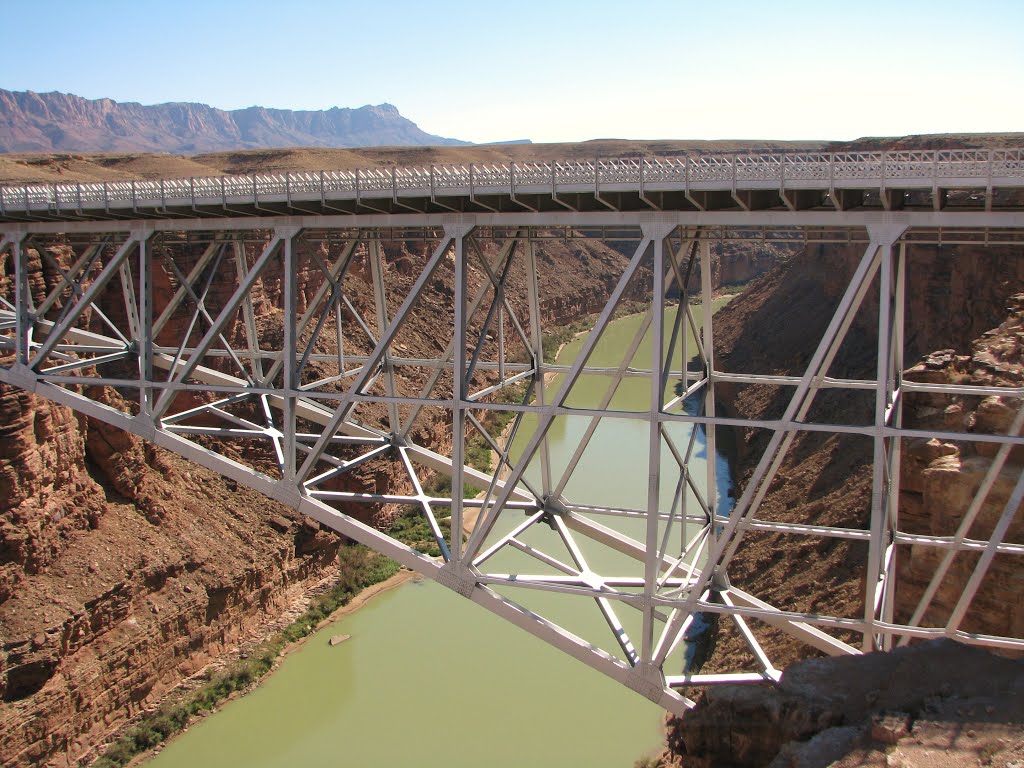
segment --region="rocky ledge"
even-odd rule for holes
[[[709,690],[695,709],[668,732],[668,744],[674,755],[666,763],[694,768],[734,768],[753,766],[772,768],[867,768],[876,766],[935,767],[1024,764],[1024,661],[1011,660],[947,640],[937,640],[885,653],[873,653],[864,656],[806,660],[789,666],[778,686],[723,686]]]

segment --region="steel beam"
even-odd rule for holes
[[[530,169],[520,167],[506,197],[481,192],[491,178],[470,168],[471,201],[487,200],[480,212],[415,213],[418,197],[403,195],[395,173],[378,197],[373,175],[358,176],[354,209],[396,213],[276,216],[273,189],[252,183],[264,217],[32,223],[4,232],[0,253],[7,249],[16,274],[0,303],[0,349],[15,355],[0,378],[134,433],[255,489],[425,574],[675,712],[690,704],[674,687],[778,679],[778,670],[756,635],[758,621],[825,653],[850,655],[862,651],[832,633],[855,633],[862,648],[885,648],[912,638],[943,636],[992,647],[1024,649],[1024,639],[975,634],[960,628],[996,557],[1024,557],[1024,546],[1005,539],[1024,494],[1020,479],[989,538],[968,536],[986,498],[1015,447],[1024,445],[1024,414],[1002,435],[905,428],[901,410],[905,394],[1024,397],[1024,387],[921,384],[902,381],[907,251],[920,241],[1024,243],[1024,213],[994,210],[802,210],[814,187],[744,187],[742,158],[729,160],[730,188],[717,191],[688,170],[687,193],[711,207],[723,193],[756,208],[782,188],[793,210],[661,211],[673,193],[658,184],[655,166],[636,165],[646,210],[624,210],[635,191],[619,178],[634,166],[609,164],[575,190],[570,166],[541,174],[548,195],[530,187]],[[712,244],[772,239],[772,227],[785,227],[784,236],[866,246],[861,260],[808,366],[801,375],[717,370],[712,315]],[[865,604],[853,617],[784,610],[729,583],[729,569],[742,537],[753,531],[867,543]],[[758,519],[757,511],[796,434],[803,431],[864,436],[874,442],[871,523],[863,529]],[[546,239],[597,235],[637,244],[573,364],[543,361],[544,301],[538,254]],[[897,506],[902,440],[919,437],[996,444],[994,460],[956,535],[936,536],[901,532]],[[645,425],[644,499],[630,506],[584,504],[567,490],[598,424],[608,417]],[[697,611],[723,614],[755,658],[759,671],[680,676],[668,667]],[[769,446],[731,514],[718,508],[715,467],[716,429],[721,426],[771,429]],[[450,259],[455,273],[452,341],[413,358],[395,344],[441,264]],[[828,376],[830,365],[877,276],[880,295],[876,376],[860,380]],[[26,243],[42,248],[54,231],[71,232],[77,254],[67,272],[56,263],[59,284],[44,301],[51,309],[69,289],[74,299],[56,321],[45,319],[29,293]],[[430,559],[340,511],[351,503],[414,505],[426,520],[442,558]],[[900,547],[943,549],[941,563],[909,623],[895,622],[893,600]],[[557,594],[595,610],[609,630],[597,638],[580,638],[558,626],[559,615],[541,617],[494,590]],[[716,386],[773,386],[790,397],[781,419],[726,418],[715,411]],[[382,241],[414,236],[435,245],[397,311],[387,304],[398,286],[382,262]],[[807,423],[806,417],[819,389],[875,392],[873,413],[860,424]],[[591,356],[627,291],[644,298],[648,308],[617,362],[597,364]],[[979,560],[954,611],[936,627],[923,621],[956,552],[973,553]],[[270,439],[278,456],[281,477],[266,475],[189,439]],[[261,344],[253,298],[271,263],[282,264],[280,345]],[[335,490],[329,481],[354,469],[389,462],[399,468],[405,483],[393,489]],[[412,442],[413,425],[425,407],[452,413],[450,457]],[[168,300],[153,295],[154,243],[169,254],[184,244],[204,249],[187,275],[169,255],[166,267],[179,284]],[[480,413],[492,410],[515,414],[513,435],[529,414],[537,419],[520,458],[498,445]],[[558,418],[586,419],[588,427],[565,467],[556,467],[548,432]],[[129,325],[125,333],[103,316],[101,332],[80,327],[79,318],[117,274],[122,290],[103,293]],[[438,169],[424,206],[457,205],[458,169]],[[612,398],[626,380],[644,379],[651,402],[643,409],[612,411]],[[475,429],[500,457],[491,473],[466,467],[467,439]],[[575,382],[587,375],[606,376],[609,382],[596,406],[567,405]],[[118,411],[86,396],[102,384],[138,395],[139,413]],[[287,205],[311,211],[339,200],[319,189],[312,203],[294,179],[286,184]],[[351,264],[366,252],[372,297],[349,294]],[[190,326],[177,346],[155,341],[188,301]],[[451,497],[426,492],[420,474],[431,470],[452,476]],[[420,392],[403,395],[398,378],[411,367],[429,372]],[[318,283],[300,316],[302,259]],[[700,263],[700,315],[686,302],[691,272]],[[124,242],[91,286],[96,257],[112,242]],[[495,396],[515,381],[528,385],[523,402],[505,403]],[[204,306],[214,281],[229,296],[215,317]],[[704,435],[706,492],[693,481],[701,431]],[[173,414],[169,407],[180,392],[198,393],[195,405]],[[615,568],[599,569],[590,547],[614,553]],[[358,420],[368,404],[388,414],[380,425]],[[461,539],[467,509],[481,513],[465,546]],[[701,398],[701,412],[690,416],[678,407],[688,394]],[[648,330],[654,341],[649,359],[632,360]],[[518,290],[530,313],[522,322],[508,296]],[[337,365],[337,373],[317,374],[304,386],[302,375],[318,365]],[[567,210],[565,199],[607,209],[593,213]],[[452,539],[445,539],[438,513],[451,509]],[[479,499],[462,499],[466,482],[487,489]],[[264,246],[250,268],[245,245],[255,240]],[[664,319],[677,287],[683,296],[669,324]],[[434,393],[445,375],[454,377],[451,395]],[[531,359],[510,360],[510,344],[522,345]],[[499,552],[528,565],[509,573]],[[345,347],[354,330],[370,350]],[[688,440],[671,433],[671,424],[690,426]],[[560,386],[545,386],[544,374],[560,374]],[[670,505],[661,504],[661,491],[675,488]],[[687,370],[692,352],[704,370]],[[672,477],[660,470],[663,456],[673,467]],[[676,378],[681,394],[665,394]],[[238,340],[228,327],[239,317]],[[532,461],[540,479],[525,474]]]

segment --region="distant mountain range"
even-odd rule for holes
[[[295,147],[451,146],[471,143],[427,134],[390,104],[369,105],[354,109],[337,107],[320,111],[298,111],[257,107],[226,111],[196,103],[169,103],[147,106],[132,102],[119,103],[109,99],[91,100],[65,93],[14,92],[0,89],[0,152],[158,152],[191,154],[226,150]]]

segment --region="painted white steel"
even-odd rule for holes
[[[778,672],[757,636],[760,622],[828,654],[854,654],[916,637],[948,636],[983,646],[1021,649],[1024,638],[975,635],[958,627],[996,557],[1024,557],[1024,545],[1004,539],[1024,495],[1020,480],[989,539],[967,538],[969,528],[1013,446],[1024,444],[1019,418],[1006,436],[902,428],[899,409],[903,392],[1020,397],[1024,388],[921,384],[901,381],[907,243],[968,238],[972,227],[990,242],[1024,242],[1024,213],[1007,211],[661,212],[612,211],[614,195],[638,187],[646,197],[675,185],[733,193],[837,183],[933,184],[953,178],[1000,182],[1024,173],[1015,153],[915,153],[709,157],[694,161],[655,160],[269,175],[258,179],[188,179],[188,200],[240,204],[316,196],[322,203],[350,196],[360,202],[426,196],[440,204],[467,189],[475,200],[505,195],[519,202],[522,212],[373,214],[160,221],[85,221],[18,224],[0,233],[0,258],[14,264],[14,279],[0,299],[0,349],[15,353],[0,369],[0,379],[118,426],[248,486],[425,574],[675,712],[692,704],[676,687],[778,679]],[[772,226],[806,234],[828,226],[831,238],[864,246],[864,254],[806,371],[798,377],[716,370],[711,299],[711,247],[727,230],[750,226],[742,237],[763,238]],[[729,583],[729,566],[742,538],[755,532],[864,541],[870,546],[863,609],[855,616],[828,616],[777,607]],[[636,228],[639,241],[574,363],[545,364],[537,248],[551,228]],[[757,519],[758,507],[799,430],[862,435],[875,441],[871,524],[865,530]],[[995,462],[955,536],[902,533],[895,510],[901,441],[919,437],[999,444]],[[647,427],[646,498],[635,508],[578,504],[565,491],[598,422],[606,417],[641,422]],[[684,445],[666,428],[674,422],[705,426],[712,457],[717,427],[751,426],[773,431],[769,446],[731,515],[718,508],[712,460],[703,494],[688,475],[695,439]],[[667,665],[698,612],[727,614],[761,671],[681,676]],[[432,359],[409,358],[395,343],[442,262],[455,265],[454,326],[437,331],[447,342]],[[478,412],[494,409],[537,418],[521,458],[499,449],[499,467],[489,473],[464,466],[467,435],[476,430],[495,448]],[[826,375],[858,309],[874,290],[880,290],[876,378],[851,380]],[[426,519],[442,557],[435,561],[343,512],[352,502],[414,505]],[[167,180],[91,187],[61,184],[46,201],[61,212],[120,202],[180,200],[185,186]],[[896,547],[944,548],[945,557],[912,619],[904,625],[893,618]],[[550,592],[593,603],[608,630],[608,648],[586,641],[505,596]],[[28,287],[26,241],[63,231],[86,241],[66,272],[52,259],[58,284],[37,308]],[[398,307],[390,303],[382,243],[391,228],[417,228],[431,252]],[[619,365],[592,365],[590,357],[619,304],[645,271],[646,312]],[[783,417],[771,420],[719,416],[714,409],[716,385],[772,385],[791,395]],[[818,424],[804,421],[816,393],[824,388],[876,392],[871,424]],[[922,617],[957,551],[981,555],[959,605],[944,626],[922,626]],[[165,256],[174,289],[160,307],[152,289],[159,242],[167,232],[206,232],[191,270]],[[344,243],[331,257],[311,256],[323,281],[299,309],[297,251],[308,229],[345,231]],[[270,440],[278,460],[278,476],[266,475],[188,439],[203,436]],[[284,325],[280,346],[268,350],[255,317],[258,283],[273,265],[283,266],[280,304]],[[329,483],[357,466],[388,460],[408,479],[408,489],[383,492],[338,490]],[[557,417],[585,417],[590,427],[563,471],[554,472],[546,433]],[[411,424],[425,407],[452,414],[451,457],[412,442]],[[584,193],[606,204],[606,212],[530,212],[523,195]],[[345,278],[357,252],[369,258],[373,311],[363,318],[346,292]],[[664,322],[670,294],[683,290],[699,257],[704,320],[700,324],[684,299],[669,329]],[[612,397],[624,380],[648,378],[651,404],[640,412],[611,411]],[[605,375],[610,383],[596,408],[571,407],[566,400],[579,376]],[[138,411],[124,412],[90,399],[83,384],[106,384],[138,395]],[[506,296],[511,265],[523,267],[529,321],[519,318]],[[106,292],[123,301],[120,325],[104,314],[91,330],[80,320]],[[531,572],[501,573],[489,571],[494,555],[511,550],[530,559]],[[487,402],[505,383],[530,382],[534,399],[515,403]],[[217,314],[208,311],[212,274],[233,263],[235,283],[224,287]],[[429,370],[417,396],[400,396],[397,381],[405,365]],[[370,354],[345,354],[341,315],[373,345]],[[623,564],[608,572],[596,571],[582,542],[616,553]],[[424,469],[452,476],[451,496],[432,496],[420,481]],[[661,508],[661,486],[693,489],[696,505]],[[302,372],[309,362],[337,362],[339,375],[303,385]],[[696,416],[681,412],[682,395],[665,395],[673,378],[704,404]],[[686,329],[695,332],[701,371],[687,371]],[[187,327],[176,345],[155,343],[175,317]],[[210,397],[177,412],[173,406],[182,392],[207,392]],[[649,361],[631,361],[649,328],[655,340]],[[467,510],[479,510],[478,523],[464,545],[459,534]],[[39,191],[3,192],[6,211],[21,197],[35,206]],[[542,523],[551,527],[557,548],[528,539]],[[352,416],[369,403],[385,415],[371,425]],[[335,333],[338,352],[313,351],[315,340]],[[137,364],[131,374],[94,372],[117,361]],[[686,522],[695,530],[670,548],[670,532]],[[456,535],[446,539],[438,510],[448,508]],[[682,362],[662,353],[663,340],[682,345]],[[484,359],[485,336],[497,336],[497,359]],[[463,499],[464,484],[487,489],[481,499]],[[532,360],[509,360],[510,344],[520,344]],[[496,523],[515,514],[509,533],[490,535]],[[837,638],[840,631],[860,634],[862,649]],[[663,453],[680,472],[669,479],[660,468]],[[500,240],[492,257],[478,243],[485,236]],[[443,376],[452,376],[451,395],[435,394]],[[471,392],[470,379],[484,370],[491,378]],[[242,417],[227,409],[245,401],[255,406]],[[562,375],[556,392],[544,384],[548,372]],[[231,344],[225,329],[234,323],[242,341]],[[640,521],[635,535],[611,526]],[[480,288],[469,291],[469,270],[476,270]],[[524,476],[535,456],[540,479]],[[314,388],[338,379],[337,392]],[[626,630],[640,624],[640,641]],[[121,291],[108,290],[117,275]],[[492,226],[505,235],[481,234]]]
[[[608,193],[684,192],[689,196],[696,192],[777,191],[782,197],[788,188],[830,192],[837,189],[866,190],[1012,189],[1024,187],[1024,149],[873,152],[731,154],[635,159],[613,158],[581,162],[478,164],[341,171],[296,172],[122,182],[10,185],[0,187],[1,217],[21,213],[108,217],[112,211],[159,214],[173,208],[201,209],[231,206],[337,202],[350,201],[372,210],[372,200],[427,199],[436,206],[459,211],[444,200],[463,199],[475,204],[480,197],[507,197],[517,205],[535,211],[523,197],[545,195],[565,205],[559,198],[573,194],[588,194],[610,210],[619,210],[607,197]]]

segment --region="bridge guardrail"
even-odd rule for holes
[[[698,184],[719,183],[725,189],[776,182],[783,188],[787,182],[817,182],[824,186],[855,183],[881,187],[891,180],[928,182],[937,187],[945,179],[970,179],[991,187],[994,179],[1024,181],[1024,149],[813,153],[809,152],[686,156],[671,158],[625,158],[572,161],[423,166],[280,173],[106,182],[0,185],[0,211],[36,210],[41,206],[54,210],[135,206],[141,202],[193,206],[200,200],[316,194],[322,198],[351,197],[368,192],[394,194],[450,191],[503,194],[527,187],[600,187],[604,185]]]

